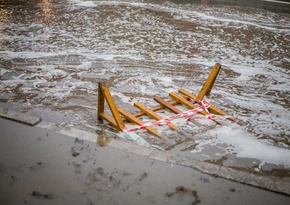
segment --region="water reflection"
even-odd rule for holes
[[[13,11],[9,11],[2,5],[5,4],[5,0],[1,0],[0,5],[0,29],[1,29],[3,25],[1,24],[4,22],[11,16],[12,12]]]
[[[51,1],[53,0],[40,0],[39,2],[39,6],[41,7],[43,11],[43,15],[47,18],[49,18],[51,16],[52,10],[50,7],[51,5]]]
[[[37,12],[37,16],[34,20],[34,21],[43,23],[49,25],[49,26],[53,24],[53,13],[52,4],[52,0],[38,0],[37,4],[42,10],[42,12]]]
[[[1,31],[8,26],[5,22],[6,21],[10,18],[13,12],[12,11],[8,11],[3,5],[5,4],[5,0],[1,0],[0,5],[0,38],[4,39],[5,38]],[[2,41],[0,39],[0,47],[4,46],[3,45]]]

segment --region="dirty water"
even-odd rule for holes
[[[75,138],[69,137],[42,129],[12,122],[0,118],[1,137],[0,142],[0,205],[23,204],[82,204],[86,205],[99,204],[195,204],[275,204],[286,205],[290,203],[290,197],[272,192],[204,174],[191,168],[153,160],[146,157],[132,154],[109,147],[101,147],[94,143]]]
[[[100,136],[111,137],[105,130],[114,131],[110,126],[98,123],[96,119],[97,112],[98,82],[106,81],[117,105],[133,113],[138,111],[133,107],[133,102],[140,102],[149,107],[158,105],[152,100],[156,95],[169,100],[168,93],[183,88],[197,94],[215,62],[221,63],[222,68],[211,93],[206,99],[214,105],[241,120],[241,125],[225,122],[221,126],[209,121],[202,120],[203,126],[198,128],[189,122],[180,122],[180,131],[174,132],[165,128],[160,128],[162,135],[168,137],[165,141],[142,132],[138,134],[150,143],[169,151],[202,160],[251,172],[258,172],[283,178],[288,181],[290,177],[290,128],[289,124],[290,114],[289,108],[290,52],[289,44],[290,36],[290,14],[257,8],[214,4],[204,5],[198,1],[177,3],[173,1],[87,1],[76,0],[64,1],[52,0],[8,1],[2,0],[0,6],[0,106],[38,116],[47,121],[55,122],[59,127],[66,128],[71,127],[96,132],[87,125],[99,127],[102,131],[96,131]]]

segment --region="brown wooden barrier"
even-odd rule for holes
[[[164,118],[155,112],[162,109],[167,109],[173,113],[178,114],[183,112],[174,106],[180,104],[181,104],[191,109],[198,107],[191,102],[187,99],[194,99],[192,100],[202,101],[205,95],[209,95],[218,74],[221,68],[221,65],[217,63],[212,69],[211,72],[205,82],[197,96],[183,89],[179,89],[178,92],[184,96],[182,96],[172,92],[168,94],[173,100],[168,102],[158,96],[153,99],[161,105],[153,108],[148,108],[144,105],[138,102],[134,103],[134,106],[140,110],[141,112],[135,114],[131,114],[123,109],[117,107],[113,99],[107,86],[103,83],[99,83],[98,94],[98,119],[102,121],[102,120],[106,120],[110,125],[114,127],[120,131],[126,129],[124,121],[128,121],[134,124],[141,125],[145,123],[137,117],[139,117],[145,114],[156,120],[160,120]],[[216,114],[224,116],[228,114],[212,105],[209,106],[208,110]],[[146,127],[147,131],[152,134],[159,137],[158,132],[155,128],[151,127]],[[106,101],[111,111],[111,115],[107,114],[104,110],[105,103]],[[177,126],[171,123],[167,124],[170,128],[174,130],[178,130]],[[198,126],[202,126],[202,124],[192,119],[191,122]],[[207,115],[207,112],[203,111],[199,111],[200,114]],[[229,120],[237,120],[233,118]]]

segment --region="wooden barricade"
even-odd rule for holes
[[[134,103],[134,106],[140,110],[140,112],[135,114],[130,113],[121,108],[117,108],[117,107],[111,95],[109,90],[105,84],[99,82],[98,95],[98,119],[107,121],[110,125],[114,127],[120,131],[126,129],[124,121],[128,121],[135,124],[140,125],[145,123],[137,117],[139,117],[145,114],[158,121],[164,119],[155,112],[165,108],[176,114],[183,112],[174,106],[180,104],[181,104],[191,109],[198,107],[192,103],[188,100],[189,98],[195,100],[199,102],[202,101],[205,95],[209,95],[218,74],[221,68],[221,65],[217,63],[212,69],[211,72],[205,82],[197,96],[194,95],[187,91],[183,89],[179,89],[178,92],[184,96],[182,96],[172,92],[168,94],[173,100],[168,102],[158,96],[153,99],[161,105],[153,108],[148,108],[144,105],[138,102]],[[228,114],[212,105],[207,109],[216,114],[224,116]],[[148,126],[146,128],[148,132],[154,135],[159,137],[158,132],[155,128]],[[112,116],[104,112],[105,102],[106,101],[108,105],[111,112]],[[173,130],[178,130],[177,126],[171,123],[166,124]],[[203,125],[192,118],[191,122],[198,126]],[[204,111],[200,111],[199,114],[207,115],[208,113]],[[229,120],[235,120],[234,118]]]

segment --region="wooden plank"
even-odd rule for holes
[[[164,118],[162,117],[153,111],[149,109],[142,104],[138,102],[137,102],[133,104],[135,105],[134,106],[141,110],[141,111],[145,113],[151,117],[156,120],[160,120]],[[178,127],[171,123],[167,124],[171,129],[178,130]]]
[[[144,122],[138,118],[128,112],[121,108],[118,108],[118,110],[120,113],[122,115],[132,122],[136,123],[136,124],[140,125],[144,124]],[[152,127],[148,126],[147,128],[146,126],[146,130],[150,133],[154,135],[159,137],[158,132],[157,130]]]
[[[195,99],[196,99],[196,96],[187,91],[183,89],[179,89],[178,92],[190,98]]]
[[[211,107],[207,108],[211,111],[215,112],[216,114],[223,115],[223,116],[228,115],[227,113],[223,111],[212,105],[209,106]],[[196,96],[195,96],[187,91],[183,89],[179,89],[181,90],[178,90],[178,92],[184,95],[190,97],[188,98],[196,99]]]
[[[120,128],[117,124],[114,118],[109,115],[105,113],[99,113],[99,115],[102,119],[106,120],[109,124],[115,128],[120,131],[122,131],[122,129],[120,129]]]
[[[150,110],[155,112],[156,111],[163,109],[164,109],[164,106],[160,105],[161,106],[157,106],[155,107],[150,109]],[[170,103],[171,105],[175,105],[179,104],[179,101],[174,100],[167,103]],[[133,115],[136,117],[139,117],[145,114],[144,112],[140,112]]]
[[[170,95],[169,96],[176,100],[177,100],[184,105],[191,109],[197,108],[198,107],[194,105],[190,102],[181,96],[173,92],[172,92],[168,94]]]
[[[171,111],[177,114],[181,113],[181,111],[168,102],[163,99],[159,97],[155,97],[154,100],[160,104],[164,107],[165,107]]]
[[[205,94],[209,94],[211,90],[217,76],[220,70],[221,66],[220,64],[216,63],[214,67],[213,67],[211,72],[205,82],[203,86],[198,94],[196,98],[198,100],[202,100]]]
[[[182,113],[182,111],[170,104],[170,103],[159,97],[155,97],[154,100],[161,104],[163,106],[167,108],[171,111],[177,114]],[[202,126],[202,124],[197,121],[193,119],[188,120],[190,121],[196,125],[198,126]]]
[[[181,103],[188,107],[188,108],[193,109],[197,108],[197,106],[196,106],[181,96],[180,96],[177,94],[173,92],[172,92],[168,94],[170,95],[169,96],[175,99],[176,100],[177,100]],[[201,114],[206,115],[208,114],[203,110],[204,111],[200,111]]]
[[[184,98],[173,92],[172,92],[168,94],[170,95],[169,96],[177,100],[178,100],[183,104],[189,108],[192,109],[194,109],[198,107],[196,106]],[[198,112],[201,114],[206,115],[207,115],[207,112],[203,110]],[[221,124],[219,122],[213,119],[211,120],[215,121],[217,124]]]
[[[100,87],[103,94],[104,95],[108,105],[109,105],[109,107],[112,113],[116,123],[118,127],[118,130],[123,130],[125,127],[122,119],[118,111],[114,101],[110,93],[109,89],[105,86],[104,87],[101,83],[100,86]]]
[[[101,89],[101,83],[99,83],[98,90],[98,108],[97,119],[101,121],[104,119],[100,116],[101,115],[99,114],[104,112],[104,97],[103,93]]]
[[[225,115],[229,115],[227,113],[214,106],[210,104],[210,107],[208,109],[213,112],[217,114],[225,116]],[[184,95],[189,97],[190,98],[195,99],[195,96],[187,91],[182,89],[180,89],[179,92]],[[237,122],[239,121],[239,119],[235,117],[230,117],[226,119]]]

